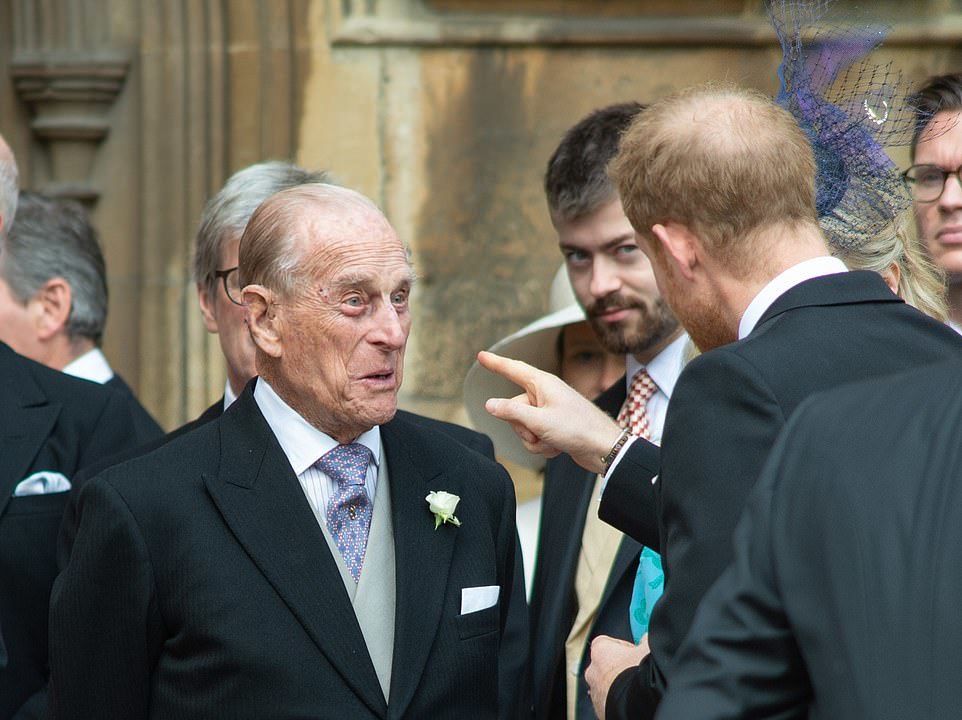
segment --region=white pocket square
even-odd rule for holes
[[[500,591],[500,586],[482,586],[478,587],[463,588],[461,596],[461,615],[465,615],[483,610],[493,606],[497,603]]]
[[[52,471],[39,471],[22,480],[16,486],[12,496],[16,497],[51,494],[65,492],[71,490],[71,483],[63,474]]]

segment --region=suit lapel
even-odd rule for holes
[[[208,491],[239,542],[316,644],[360,699],[379,717],[385,717],[387,708],[351,603],[344,589],[338,568],[297,479],[277,441],[256,405],[250,385],[218,422],[220,437],[220,463],[217,475],[204,478]]]
[[[0,515],[4,511],[17,484],[26,475],[43,444],[50,434],[60,414],[61,406],[56,403],[49,403],[45,394],[11,350],[0,342],[0,390],[6,397],[15,399],[9,405],[9,412],[0,413],[0,455],[5,459],[2,464],[3,474],[0,478]]]
[[[381,427],[381,434],[391,479],[390,484],[395,546],[396,578],[396,617],[390,700],[390,717],[401,717],[410,703],[419,683],[438,629],[447,589],[449,569],[458,533],[457,527],[444,525],[436,529],[424,497],[434,489],[460,494],[461,480],[432,462],[433,455],[419,432],[410,424],[399,418]]]

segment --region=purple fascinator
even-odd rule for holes
[[[881,231],[912,204],[899,170],[884,150],[885,146],[908,145],[916,119],[907,100],[908,86],[890,64],[873,64],[866,57],[883,42],[888,27],[831,18],[833,0],[768,0],[770,18],[782,48],[782,60],[778,70],[780,85],[776,102],[791,112],[811,140],[817,165],[816,202],[820,223],[831,245],[844,249],[854,249],[869,237]]]

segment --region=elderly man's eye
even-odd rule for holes
[[[342,302],[350,307],[360,307],[363,305],[363,301],[361,297],[354,295],[355,296],[350,296]]]
[[[408,292],[407,290],[395,292],[392,296],[392,302],[396,305],[403,305],[407,303],[408,297]]]

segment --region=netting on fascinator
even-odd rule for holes
[[[830,243],[843,250],[856,249],[865,239],[885,229],[912,203],[898,168],[886,154],[884,146],[909,145],[916,120],[914,109],[908,101],[909,89],[900,72],[890,64],[872,63],[865,57],[883,42],[887,27],[831,17],[833,0],[768,0],[769,14],[784,53],[778,71],[780,85],[777,102],[792,113],[811,141],[817,165],[816,202],[820,223]]]

